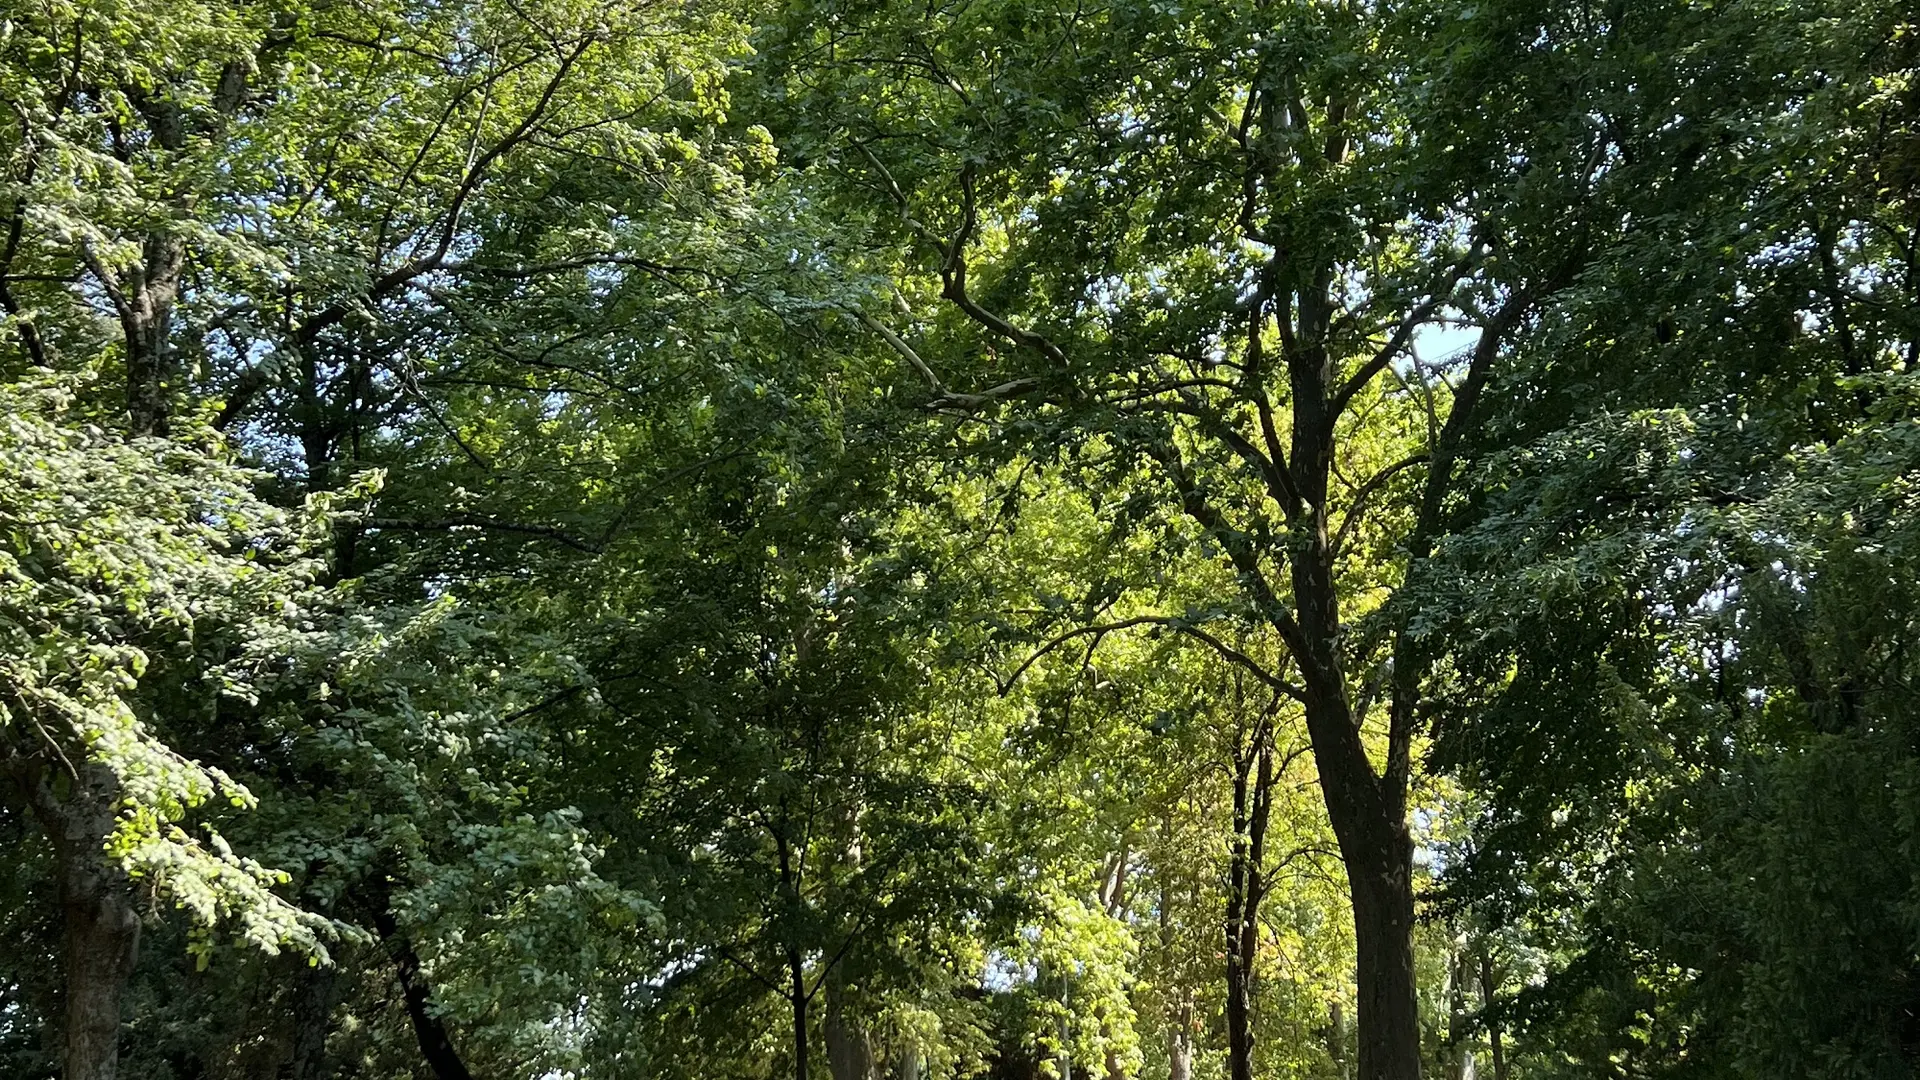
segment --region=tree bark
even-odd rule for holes
[[[1413,908],[1410,836],[1405,816],[1411,731],[1396,723],[1390,729],[1385,772],[1376,773],[1362,736],[1340,650],[1343,634],[1328,517],[1328,496],[1340,407],[1335,381],[1337,369],[1322,344],[1303,345],[1289,359],[1294,408],[1291,453],[1300,506],[1290,520],[1294,549],[1289,560],[1295,607],[1290,643],[1301,674],[1305,716],[1331,824],[1338,840],[1353,902],[1356,951],[1358,1074],[1361,1080],[1420,1080],[1420,1045],[1412,946]],[[1323,342],[1330,304],[1325,280],[1300,293],[1302,341]]]
[[[1258,909],[1265,890],[1263,870],[1273,776],[1270,733],[1264,716],[1254,727],[1251,745],[1236,765],[1234,796],[1234,838],[1229,870],[1229,891],[1225,922],[1226,990],[1229,1066],[1230,1080],[1253,1080],[1252,990],[1253,966],[1257,950]]]
[[[406,1010],[423,1057],[437,1080],[471,1080],[471,1075],[453,1044],[449,1030],[442,1019],[431,1010],[431,987],[424,973],[421,960],[410,941],[400,930],[383,893],[371,907],[375,927],[394,960]]]
[[[787,954],[789,981],[788,999],[791,1007],[792,1035],[795,1080],[808,1080],[809,1069],[807,1032],[809,996],[807,992],[803,957],[798,949],[789,947]]]
[[[142,265],[125,284],[126,308],[121,314],[127,349],[128,406],[132,429],[136,435],[165,435],[168,429],[173,388],[179,366],[171,348],[171,320],[186,252],[185,244],[177,237],[154,233],[144,243]]]
[[[1329,1003],[1329,1020],[1327,1028],[1327,1046],[1329,1057],[1335,1068],[1335,1074],[1343,1080],[1350,1076],[1347,1064],[1345,1018],[1342,1003],[1336,999]]]
[[[1470,955],[1463,946],[1454,950],[1449,958],[1448,983],[1448,1036],[1449,1062],[1453,1080],[1474,1080],[1476,1063],[1472,1044],[1468,1041],[1466,987],[1470,974]]]
[[[846,1009],[845,990],[839,980],[829,975],[825,990],[825,1036],[829,1067],[833,1080],[874,1080],[874,1060],[871,1041],[866,1030]]]
[[[805,957],[799,941],[793,936],[798,933],[798,923],[789,926],[784,949],[789,984],[786,995],[791,1009],[795,1080],[807,1080],[809,1071],[808,1050],[808,1008],[811,998],[805,971]],[[780,896],[787,906],[788,918],[797,918],[801,907],[800,885],[791,847],[782,829],[770,829],[775,845]]]
[[[121,1001],[137,955],[140,923],[125,873],[104,852],[106,840],[115,827],[120,789],[118,779],[105,765],[83,761],[64,799],[55,793],[48,765],[18,763],[14,777],[54,848],[63,921],[62,953],[65,981],[62,1042],[63,1080],[114,1080],[117,1073]]]
[[[1509,1080],[1509,1067],[1503,1043],[1503,1033],[1499,1018],[1495,1011],[1495,1000],[1497,984],[1491,956],[1483,950],[1479,959],[1480,982],[1483,1006],[1489,1037],[1490,1058],[1494,1074],[1494,1080]]]
[[[304,969],[298,976],[291,1009],[292,1035],[288,1061],[282,1071],[283,1080],[317,1080],[325,1074],[325,1043],[329,1030],[338,977],[338,967],[328,965]]]
[[[1358,1076],[1364,1080],[1418,1080],[1421,1074],[1412,938],[1411,844],[1403,822],[1398,830],[1390,830],[1386,844],[1366,858],[1348,858],[1356,934],[1358,1006]]]
[[[1187,981],[1176,974],[1168,979],[1170,996],[1165,1011],[1169,1080],[1192,1080],[1194,1046],[1192,1037],[1193,1005]],[[1176,971],[1174,956],[1175,943],[1171,910],[1173,902],[1172,891],[1166,878],[1162,875],[1157,908],[1161,952],[1170,970]],[[1169,840],[1172,834],[1172,812],[1170,806],[1165,812],[1163,828]]]
[[[1190,1030],[1191,1018],[1190,1009],[1183,1009],[1175,1015],[1174,1022],[1170,1024],[1167,1032],[1169,1067],[1169,1080],[1192,1080],[1194,1047]]]

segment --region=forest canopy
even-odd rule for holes
[[[1920,1067],[1920,22],[1900,0],[792,0],[21,0],[0,8],[0,863],[0,1075],[28,1080],[810,1080],[1901,1079]]]

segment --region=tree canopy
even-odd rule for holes
[[[0,827],[0,1074],[32,1078],[555,1078],[1291,1080],[1907,1077],[1920,1065],[1920,659],[1920,29],[1896,0],[972,0],[966,3],[503,0],[37,0],[0,11]]]

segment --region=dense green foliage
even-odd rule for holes
[[[1920,1061],[1920,168],[1920,27],[1897,0],[1243,0],[752,4],[559,0],[37,0],[0,11],[0,839],[0,1074],[25,1078],[658,1078],[1387,1080],[1560,1077],[1906,1077]]]

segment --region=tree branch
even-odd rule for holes
[[[362,519],[359,524],[368,529],[423,532],[452,530],[462,528],[473,528],[489,531],[521,534],[549,539],[584,553],[597,554],[602,552],[602,547],[589,541],[582,540],[555,527],[498,521],[474,516],[465,515],[440,519],[420,520],[381,518]]]
[[[1068,363],[1064,350],[1043,335],[1015,325],[978,304],[967,291],[967,269],[965,249],[977,224],[977,211],[972,168],[971,164],[961,171],[962,204],[961,223],[954,237],[945,245],[943,262],[940,271],[943,283],[942,296],[954,304],[970,319],[1016,345],[1036,351],[1058,366],[1066,367]]]
[[[1176,448],[1167,440],[1150,447],[1148,452],[1165,467],[1182,501],[1182,509],[1220,543],[1253,599],[1257,610],[1275,627],[1290,650],[1301,654],[1304,641],[1299,623],[1279,598],[1259,565],[1259,557],[1242,534],[1232,528],[1199,489]]]
[[[1468,274],[1484,253],[1484,246],[1477,240],[1462,257],[1439,275],[1430,290],[1428,297],[1405,316],[1390,335],[1389,340],[1335,392],[1330,415],[1340,415],[1357,393],[1405,350],[1415,330],[1430,320],[1435,310],[1452,298],[1454,286]]]
[[[1395,475],[1406,469],[1430,461],[1430,454],[1419,452],[1388,466],[1365,481],[1356,492],[1346,511],[1329,547],[1330,556],[1337,559],[1345,544],[1349,532],[1359,519],[1368,498]]]
[[[381,298],[422,275],[441,267],[459,233],[466,207],[490,166],[525,140],[546,113],[575,64],[598,39],[590,36],[582,38],[562,59],[536,101],[517,126],[476,159],[463,176],[450,201],[443,225],[433,251],[413,258],[381,275],[361,295],[337,301],[302,323],[294,332],[295,341],[306,343],[316,339],[319,333],[343,320],[353,308]]]
[[[1143,615],[1101,624],[1082,626],[1058,635],[1043,644],[1025,660],[1003,681],[996,678],[1000,695],[1004,697],[1033,665],[1064,643],[1085,636],[1103,637],[1107,634],[1146,625],[1166,627],[1205,643],[1225,658],[1243,667],[1258,680],[1272,689],[1297,701],[1303,700],[1304,690],[1269,671],[1250,656],[1202,630],[1183,617],[1163,615]]]

